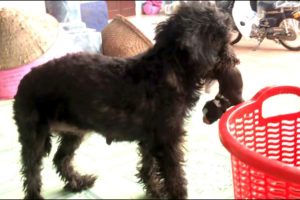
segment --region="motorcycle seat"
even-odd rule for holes
[[[262,9],[267,11],[272,10],[276,9],[275,8],[275,2],[277,1],[259,1],[258,3],[258,7]]]

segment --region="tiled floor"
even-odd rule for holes
[[[114,143],[108,146],[103,138],[97,134],[93,134],[88,137],[77,152],[75,163],[79,170],[83,172],[88,172],[99,175],[94,187],[86,191],[77,194],[66,192],[62,189],[63,185],[56,174],[51,162],[54,153],[56,148],[56,138],[54,138],[52,152],[50,156],[44,159],[43,182],[44,183],[42,192],[45,198],[74,199],[101,198],[105,199],[112,198],[117,199],[121,198],[126,199],[145,198],[142,186],[137,183],[136,172],[136,165],[138,161],[135,143]],[[186,128],[188,132],[186,147],[186,158],[187,162],[185,167],[187,175],[189,198],[197,199],[206,198],[223,198],[221,199],[233,198],[233,194],[230,159],[229,153],[224,148],[219,140],[218,131],[218,123],[209,126],[202,123],[202,119],[201,108],[206,101],[214,97],[217,90],[217,85],[213,85],[210,94],[204,93],[201,99],[195,108],[190,119],[186,124]],[[246,100],[250,98],[260,89],[266,86],[273,85],[299,85],[299,65],[300,53],[287,51],[282,47],[272,42],[265,41],[259,50],[252,51],[255,45],[255,41],[246,41],[244,40],[235,46],[236,52],[242,63],[238,66],[243,75],[244,81],[244,97]],[[19,174],[20,165],[19,158],[19,153],[20,147],[17,141],[18,136],[14,122],[12,119],[12,100],[0,101],[0,160],[1,164],[0,177],[0,198],[23,198],[21,178]],[[135,18],[131,20],[141,29],[146,31],[145,34],[152,39],[153,37],[153,28],[158,21],[164,19],[163,15],[158,17],[144,17],[140,20]]]

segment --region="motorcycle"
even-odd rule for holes
[[[257,50],[265,38],[272,40],[280,44],[289,50],[296,51],[300,50],[300,1],[237,1],[231,0],[229,1],[215,1],[215,5],[220,8],[231,14],[235,25],[233,29],[233,35],[231,43],[232,45],[238,43],[243,36],[247,39],[254,38],[258,40],[258,44],[254,50]]]

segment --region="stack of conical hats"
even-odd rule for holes
[[[1,49],[0,54],[0,70],[13,68],[27,64],[42,56],[55,42],[58,36],[59,30],[59,23],[55,18],[48,14],[36,14],[18,10],[19,9],[7,8],[0,8],[0,45]]]

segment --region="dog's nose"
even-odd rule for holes
[[[203,120],[204,123],[209,125],[210,124],[212,123],[210,122],[204,115]]]

